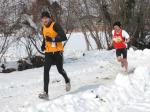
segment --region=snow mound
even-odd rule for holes
[[[137,67],[133,73],[128,75],[127,75],[120,73],[117,76],[114,84],[110,86],[102,86],[102,84],[99,88],[82,92],[75,94],[69,94],[54,100],[39,104],[35,106],[20,110],[23,112],[150,112],[150,69],[147,67]]]

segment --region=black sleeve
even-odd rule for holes
[[[45,39],[43,38],[41,49],[41,51],[44,51],[45,49]]]
[[[45,39],[43,33],[43,28],[42,26],[41,33],[43,37],[43,39],[41,49],[43,52],[45,49]]]
[[[64,31],[60,25],[61,24],[55,23],[53,27],[54,29],[58,34],[59,35],[55,38],[55,42],[60,42],[68,40],[67,39],[66,35]]]

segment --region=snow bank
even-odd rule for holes
[[[72,92],[66,94],[64,88],[64,82],[61,75],[58,75],[57,69],[53,66],[51,72],[50,97],[51,101],[45,101],[38,99],[38,95],[43,85],[43,68],[38,68],[20,72],[14,72],[10,74],[0,74],[0,108],[2,112],[84,112],[82,111],[89,112],[150,112],[150,64],[150,50],[147,49],[134,51],[132,48],[128,52],[129,68],[130,74],[128,75],[124,74],[121,66],[116,60],[115,54],[115,50],[108,51],[104,50],[97,51],[97,50],[87,52],[83,51],[79,51],[65,52],[65,69],[72,81]],[[83,53],[85,54],[83,57]]]
[[[90,90],[83,92],[82,92],[75,94],[69,94],[62,97],[58,99],[37,105],[24,110],[20,110],[23,112],[150,112],[150,69],[147,67],[137,67],[133,73],[129,75],[121,74],[121,73],[117,75],[116,79],[114,84],[108,87],[104,86],[100,86],[100,87],[94,90]]]
[[[116,78],[115,83],[110,89],[106,88],[99,88],[99,93],[102,91],[106,94],[102,94],[104,95],[99,94],[100,96],[105,102],[104,104],[103,102],[103,107],[107,109],[107,111],[105,112],[150,112],[150,105],[148,105],[150,102],[150,81],[150,70],[146,67],[137,67],[133,74],[128,75],[118,74],[118,76]]]

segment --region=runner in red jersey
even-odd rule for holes
[[[120,63],[121,61],[121,66],[124,67],[125,67],[125,72],[128,72],[128,68],[127,53],[127,44],[130,40],[129,38],[129,34],[124,30],[121,28],[121,24],[118,20],[118,22],[115,22],[113,26],[114,30],[112,32],[113,37],[112,38],[112,42],[110,46],[110,47],[113,46],[114,46],[115,50],[116,48],[116,53],[117,59]]]

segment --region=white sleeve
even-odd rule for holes
[[[122,35],[125,39],[129,39],[130,36],[129,35],[125,30],[122,31]]]
[[[114,30],[112,30],[112,34],[114,37]]]

